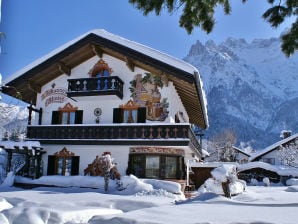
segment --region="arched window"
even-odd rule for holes
[[[93,67],[89,72],[90,77],[107,77],[111,76],[112,70],[108,65],[103,59],[100,59]]]

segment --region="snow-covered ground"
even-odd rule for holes
[[[191,199],[185,199],[178,184],[164,181],[143,179],[139,179],[133,176],[126,176],[122,177],[123,184],[119,192],[116,182],[111,180],[108,193],[104,193],[104,182],[102,177],[43,177],[30,183],[49,184],[54,184],[62,187],[40,187],[28,190],[14,187],[0,186],[0,223],[27,224],[40,224],[45,223],[50,224],[69,223],[137,223],[177,223],[181,224],[196,223],[240,224],[247,223],[286,224],[297,223],[298,217],[298,186],[273,186],[269,187],[261,186],[247,186],[245,192],[229,199],[213,193],[202,193]],[[17,177],[16,182],[30,182],[29,180]]]

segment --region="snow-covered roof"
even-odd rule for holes
[[[202,155],[203,157],[207,157],[211,155],[209,153],[206,149],[202,149]]]
[[[214,168],[224,165],[236,165],[236,167],[238,163],[236,162],[193,162],[193,160],[190,164],[190,167],[194,167],[209,168]]]
[[[171,56],[149,47],[113,34],[101,29],[94,29],[70,41],[65,44],[33,62],[9,77],[4,81],[4,85],[15,87],[18,91],[22,93],[23,100],[29,103],[36,103],[36,92],[41,91],[37,89],[34,93],[31,88],[39,88],[51,80],[62,74],[58,65],[62,63],[67,68],[71,69],[81,63],[81,60],[86,60],[95,54],[91,46],[102,47],[106,50],[109,49],[113,51],[121,52],[125,57],[134,58],[139,63],[143,63],[147,66],[151,66],[163,71],[167,74],[186,81],[186,82],[175,81],[175,85],[180,86],[179,91],[183,94],[182,100],[193,123],[198,124],[203,128],[207,128],[209,124],[207,113],[207,101],[202,82],[198,69],[192,65],[182,60]],[[3,90],[3,92],[14,97],[15,91],[8,88]],[[48,76],[40,75],[43,70]],[[29,87],[24,84],[29,83]],[[189,104],[189,100],[194,102]],[[198,105],[196,101],[200,103]]]
[[[256,168],[260,168],[274,172],[282,176],[291,176],[298,177],[298,168],[291,167],[287,166],[282,166],[272,165],[268,163],[260,162],[248,162],[250,163],[243,164],[239,164],[237,167],[238,172],[239,172]]]
[[[253,154],[250,158],[250,161],[254,161],[255,159],[268,153],[275,149],[281,145],[282,145],[296,138],[298,138],[298,133],[297,133],[294,135],[290,136],[287,138],[281,140],[273,144],[258,152]]]
[[[164,62],[168,64],[176,67],[184,71],[194,75],[195,72],[199,73],[198,69],[190,64],[180,59],[171,56],[149,47],[133,41],[124,38],[114,34],[110,33],[103,29],[95,29],[85,33],[78,37],[68,42],[33,62],[15,73],[11,76],[4,80],[4,83],[8,83],[23,74],[60,52],[70,46],[87,36],[91,34],[95,34],[96,35],[112,41],[147,55]]]
[[[25,147],[30,148],[28,149],[36,148],[34,147],[39,148],[42,146],[40,146],[40,142],[36,141],[17,141],[19,142],[13,141],[0,141],[0,147],[3,148],[1,147],[8,149],[15,149],[13,148],[17,147],[21,149]]]
[[[243,154],[249,157],[252,156],[250,154],[239,148],[235,146],[233,146],[233,150],[234,149]]]

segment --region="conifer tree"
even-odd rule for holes
[[[230,0],[129,0],[130,3],[143,12],[144,15],[148,15],[149,13],[154,12],[159,16],[162,10],[166,10],[171,13],[181,8],[182,12],[179,22],[180,27],[184,28],[190,35],[195,27],[199,27],[208,34],[212,31],[215,23],[214,15],[216,7],[221,5],[226,15],[230,14],[231,10]],[[296,17],[296,21],[292,25],[289,31],[282,35],[282,50],[287,57],[296,52],[298,48],[298,0],[266,0],[271,6],[264,12],[263,17],[273,27],[277,27],[284,22],[285,19],[289,17]],[[240,0],[244,3],[249,0]]]

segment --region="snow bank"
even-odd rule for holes
[[[153,186],[154,189],[163,189],[169,192],[176,194],[182,194],[181,187],[182,186],[178,183],[170,181],[166,181],[153,179],[144,179],[144,182]]]
[[[0,186],[3,187],[9,187],[13,186],[14,182],[15,176],[12,171],[8,173],[6,178],[5,178],[3,182]]]
[[[116,180],[109,180],[109,189],[108,193],[113,194],[121,195],[148,194],[154,194],[158,195],[163,194],[168,197],[174,197],[179,200],[184,199],[184,195],[181,189],[180,184],[173,182],[169,181],[165,181],[153,179],[139,179],[133,175],[128,176],[121,176],[121,184],[119,187],[119,182]],[[43,176],[38,179],[34,180],[22,177],[16,176],[14,181],[17,183],[21,183],[43,185],[49,186],[64,187],[72,187],[91,188],[98,189],[99,193],[105,193],[104,186],[105,184],[104,177],[86,176]]]
[[[286,182],[286,185],[289,186],[298,186],[298,179],[296,178],[290,178],[292,179],[288,179]]]
[[[247,191],[229,199],[213,193],[200,194],[197,198],[176,202],[172,198],[164,197],[149,196],[124,195],[102,194],[98,192],[98,189],[74,188],[66,188],[42,187],[31,190],[12,187],[5,190],[1,189],[1,197],[5,198],[13,207],[0,212],[0,224],[37,224],[46,223],[50,224],[75,223],[103,223],[108,224],[119,223],[124,224],[132,223],[136,224],[153,223],[181,223],[185,224],[202,223],[218,223],[222,224],[241,223],[297,224],[297,207],[298,195],[295,186],[287,187],[260,187],[248,186]],[[0,204],[4,202],[0,200]]]
[[[285,191],[290,192],[298,192],[298,186],[292,186],[288,187]]]
[[[2,212],[4,210],[12,208],[13,206],[9,203],[3,198],[0,197],[0,212]],[[0,219],[1,221],[1,217]]]

